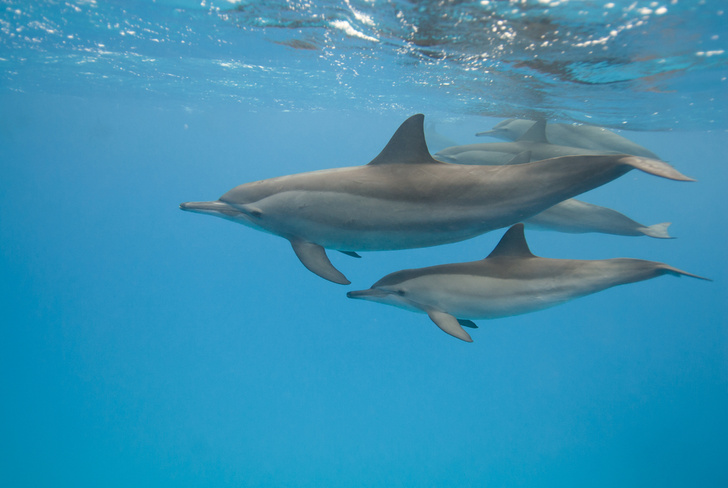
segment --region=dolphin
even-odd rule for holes
[[[459,164],[486,165],[503,165],[518,164],[571,155],[624,154],[617,151],[599,149],[595,150],[578,147],[553,144],[546,138],[546,122],[542,120],[534,123],[532,127],[516,140],[511,142],[482,143],[453,146],[443,149],[435,154],[435,158],[447,162]]]
[[[430,151],[436,151],[448,147],[457,145],[458,143],[452,139],[439,133],[434,122],[430,122],[425,125],[424,129],[426,142]]]
[[[471,319],[492,319],[524,314],[544,309],[615,286],[649,279],[666,274],[710,280],[659,262],[625,258],[598,260],[574,260],[541,258],[532,254],[525,239],[523,223],[511,227],[488,257],[482,260],[398,271],[385,276],[366,290],[349,291],[346,297],[382,303],[420,313],[426,313],[435,324],[445,332],[464,341],[473,342],[470,336],[462,326],[477,328]]]
[[[426,146],[423,129],[424,115],[418,114],[405,120],[378,156],[365,166],[330,169],[278,177],[237,186],[214,201],[180,203],[182,210],[217,216],[283,237],[290,242],[296,255],[305,267],[322,278],[341,284],[351,283],[329,261],[325,249],[339,250],[352,255],[359,251],[394,250],[433,246],[461,241],[495,229],[508,226],[541,212],[561,201],[602,185],[634,169],[674,180],[693,181],[662,161],[623,155],[580,156],[556,158],[535,163],[506,166],[468,166],[444,163],[433,159]]]
[[[569,233],[582,233],[595,232],[618,235],[631,236],[647,236],[657,238],[668,239],[672,238],[668,232],[669,222],[662,223],[646,226],[634,220],[615,210],[599,206],[574,199],[567,199],[544,211],[523,221],[527,227],[548,230],[552,230]]]
[[[551,123],[546,126],[546,137],[554,144],[565,146],[578,147],[598,151],[612,151],[655,159],[660,159],[656,154],[624,137],[604,128],[585,125]],[[522,137],[536,122],[532,120],[510,118],[495,125],[492,130],[475,133],[478,136],[489,136],[510,141],[514,141]]]
[[[502,127],[503,131],[524,127],[523,121],[528,129],[516,142],[475,144],[448,147],[434,156],[450,163],[491,165],[508,164],[520,164],[545,158],[569,155],[588,154],[600,154],[600,150],[594,150],[550,144],[546,137],[547,122],[543,121],[535,122],[509,118],[510,122]],[[528,226],[557,231],[575,233],[598,232],[609,234],[633,236],[641,236],[645,235],[657,238],[670,238],[667,229],[670,223],[662,223],[649,226],[645,226],[614,210],[598,206],[572,199],[568,199],[525,221]]]

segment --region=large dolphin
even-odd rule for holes
[[[294,251],[305,267],[319,276],[339,284],[350,283],[330,262],[324,248],[353,254],[357,251],[393,250],[432,246],[460,241],[521,221],[561,201],[604,184],[636,168],[648,173],[675,180],[693,181],[662,161],[623,155],[563,157],[534,163],[509,166],[468,166],[444,163],[433,159],[426,146],[423,129],[424,116],[420,114],[411,117],[402,124],[379,155],[365,166],[330,169],[273,178],[237,186],[214,201],[181,203],[181,209],[220,217],[280,236],[290,241]]]
[[[657,238],[668,239],[672,238],[668,232],[669,222],[655,224],[646,226],[615,210],[573,199],[567,199],[523,221],[526,226],[546,230],[552,230],[569,233],[585,233],[594,232],[617,235],[630,236],[647,236]]]
[[[546,127],[545,133],[547,138],[551,143],[564,146],[578,147],[597,151],[616,152],[655,159],[660,159],[657,155],[640,145],[626,138],[604,128],[585,125],[580,125],[553,123],[549,123]],[[476,133],[476,136],[489,136],[509,141],[519,140],[536,122],[532,120],[522,119],[507,119],[495,125],[492,130]]]
[[[576,155],[626,154],[618,151],[601,149],[593,150],[580,147],[559,145],[551,143],[546,136],[546,122],[542,120],[537,122],[515,141],[511,142],[478,143],[448,147],[435,153],[435,158],[447,162],[459,164],[486,165],[504,165],[524,163],[565,156]]]
[[[531,253],[524,236],[523,224],[516,224],[507,231],[495,249],[483,260],[398,271],[384,277],[365,290],[347,292],[349,298],[362,299],[391,305],[408,310],[428,314],[432,321],[445,332],[467,342],[472,342],[471,336],[461,327],[477,327],[470,319],[492,319],[528,313],[544,309],[615,286],[649,279],[666,274],[706,279],[658,262],[625,258],[601,260],[572,260],[540,258]]]

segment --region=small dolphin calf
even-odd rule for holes
[[[492,319],[528,313],[544,309],[615,286],[649,279],[666,274],[678,276],[682,275],[708,280],[661,263],[636,259],[578,260],[552,259],[537,257],[531,253],[524,236],[523,224],[516,224],[509,229],[489,256],[483,260],[399,271],[388,275],[376,282],[370,289],[349,292],[346,297],[384,303],[408,310],[427,314],[437,326],[447,333],[468,342],[472,342],[471,337],[461,326],[476,327],[470,319]]]
[[[335,283],[349,284],[349,280],[329,262],[325,249],[332,249],[355,255],[356,251],[394,250],[433,246],[461,241],[501,227],[506,227],[545,210],[559,202],[604,184],[636,168],[648,173],[675,180],[693,181],[662,161],[623,155],[566,157],[510,166],[466,166],[435,161],[429,153],[424,139],[423,124],[424,116],[420,114],[411,117],[403,123],[380,154],[366,166],[324,170],[279,177],[240,185],[227,192],[216,201],[181,203],[181,209],[220,217],[283,237],[290,242],[298,258],[312,272]]]
[[[544,211],[523,221],[527,227],[570,233],[583,233],[596,232],[608,234],[628,236],[647,236],[657,238],[672,239],[668,232],[669,222],[655,224],[647,226],[635,221],[621,213],[614,210],[574,199],[567,199]]]
[[[586,125],[581,125],[554,123],[549,123],[546,127],[546,137],[551,143],[563,146],[578,147],[598,151],[608,152],[617,151],[615,152],[656,159],[660,159],[657,155],[640,145],[607,129]],[[510,141],[515,141],[521,137],[536,123],[532,120],[522,119],[507,119],[494,126],[492,130],[476,133],[476,136],[488,136]]]

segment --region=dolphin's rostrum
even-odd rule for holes
[[[508,166],[472,166],[444,163],[433,159],[426,146],[423,129],[424,116],[419,114],[406,119],[379,155],[365,166],[330,169],[279,177],[240,185],[227,192],[218,201],[182,203],[180,209],[224,218],[288,239],[303,265],[316,274],[335,283],[350,284],[345,276],[330,263],[324,249],[332,249],[346,252],[407,249],[457,242],[521,221],[573,196],[600,186],[636,168],[648,173],[675,180],[692,181],[663,161],[625,155],[567,156],[531,163]]]
[[[461,326],[475,327],[470,319],[492,319],[528,313],[544,309],[615,286],[649,279],[666,274],[706,279],[658,262],[625,258],[601,260],[574,260],[541,258],[532,254],[524,237],[523,224],[516,224],[509,229],[488,257],[479,261],[443,265],[394,272],[377,281],[370,289],[348,292],[347,297],[388,304],[411,311],[426,313],[438,327],[447,333],[468,342],[473,340]]]

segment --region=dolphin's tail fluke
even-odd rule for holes
[[[674,237],[670,236],[668,232],[668,228],[671,224],[670,222],[666,222],[644,227],[637,229],[645,235],[651,237],[665,239],[673,239]]]
[[[666,162],[655,159],[626,155],[620,159],[621,163],[628,165],[647,173],[678,181],[697,181],[684,175]]]
[[[659,263],[658,269],[663,274],[669,274],[675,276],[687,276],[707,281],[713,281],[712,279],[686,272],[663,263]]]

